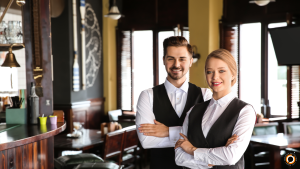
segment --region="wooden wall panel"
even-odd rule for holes
[[[3,150],[2,152],[1,150],[1,163],[0,161],[1,165],[0,168],[3,169],[7,169],[7,160],[8,162],[7,157],[7,150]]]
[[[15,155],[16,160],[14,161],[16,161],[15,166],[16,164],[16,169],[22,169],[23,167],[22,163],[23,161],[22,155],[23,147],[21,146],[17,147],[16,148],[16,155],[15,153],[16,157]]]
[[[8,149],[8,159],[7,157],[8,161],[8,168],[11,169],[15,169],[16,168],[15,164],[16,164],[15,152],[15,148],[10,148],[12,149]]]
[[[39,164],[38,161],[38,144],[39,143],[35,142],[33,144],[33,169],[38,169]]]
[[[47,148],[47,161],[51,161],[49,162],[47,162],[48,169],[52,169],[54,168],[54,164],[50,162],[53,161],[54,161],[54,148],[48,148],[50,147],[54,147],[54,137],[51,137],[47,139],[47,146],[46,144]]]

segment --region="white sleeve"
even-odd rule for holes
[[[142,92],[139,97],[137,105],[136,122],[137,127],[139,127],[141,123],[142,124],[146,124],[146,123],[150,124],[154,124],[155,114],[154,116],[153,109],[153,102],[154,101],[150,100],[154,98],[149,96],[153,96],[153,89],[149,89]],[[174,147],[177,140],[176,141],[172,140],[169,139],[169,137],[165,137],[161,138],[162,137],[146,136],[144,135],[137,130],[137,133],[142,146],[146,149],[151,148],[159,148]],[[180,130],[181,129],[178,129],[178,134]]]
[[[208,88],[201,88],[202,92],[203,100],[206,101],[211,99],[212,98],[212,94],[213,94],[211,90]]]
[[[242,109],[240,113],[236,124],[233,130],[232,135],[236,134],[238,136],[238,140],[226,147],[225,146],[221,147],[213,148],[197,148],[194,152],[194,159],[197,160],[202,161],[209,164],[216,165],[235,165],[242,156],[244,153],[250,141],[252,133],[255,123],[256,115],[254,110],[252,106],[251,105],[247,105]]]
[[[209,166],[208,168],[208,164],[198,160],[195,160],[193,155],[191,155],[187,153],[181,148],[180,147],[175,150],[175,161],[178,166],[184,166],[186,167],[195,169],[210,168]],[[193,106],[187,113],[186,117],[183,124],[181,133],[187,136],[188,126],[188,118],[190,113],[193,108]],[[179,138],[183,139],[182,137]]]

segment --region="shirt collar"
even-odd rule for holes
[[[185,81],[180,88],[175,87],[175,86],[166,79],[164,84],[166,89],[167,93],[172,93],[176,91],[177,89],[181,89],[183,91],[187,93],[189,87],[188,82],[188,80]]]
[[[217,104],[222,107],[228,104],[228,102],[232,100],[235,96],[233,92],[230,92],[230,93],[221,98],[217,100],[216,100],[212,97],[211,101],[210,102],[209,106],[211,106],[215,104]]]

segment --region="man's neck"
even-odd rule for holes
[[[186,77],[182,77],[181,79],[175,80],[168,76],[167,79],[170,83],[174,85],[175,87],[180,88],[186,80]]]

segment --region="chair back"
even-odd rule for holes
[[[137,148],[138,146],[139,140],[137,135],[136,126],[137,125],[132,125],[134,126],[130,126],[122,129],[125,130],[124,142],[123,149],[124,151],[128,151],[128,150]]]
[[[300,134],[300,122],[283,122],[284,129],[284,133],[287,134]]]
[[[253,136],[264,135],[269,135],[276,134],[279,132],[277,131],[278,123],[276,122],[272,123],[260,123],[256,124],[253,130],[252,136],[253,134]]]
[[[124,140],[125,130],[118,130],[106,134],[104,148],[103,158],[104,160],[111,157],[116,156],[118,156],[118,164],[120,165],[122,161],[122,152],[123,144]]]
[[[122,115],[122,111],[123,110],[120,109],[116,110],[108,111],[109,121],[112,122],[118,121],[118,116]]]

